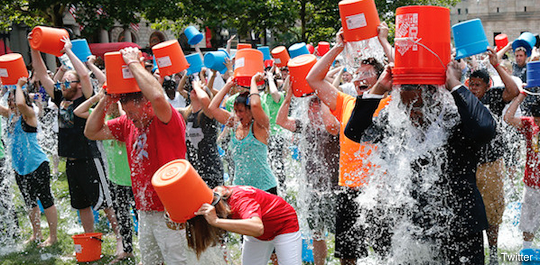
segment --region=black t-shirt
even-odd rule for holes
[[[339,169],[339,137],[332,135],[325,130],[325,128],[318,128],[309,123],[305,123],[299,120],[296,120],[296,129],[295,133],[301,133],[304,138],[300,143],[300,147],[302,158],[305,164],[305,168],[307,176],[308,182],[311,183],[314,189],[322,191],[329,191],[338,187]]]
[[[503,156],[506,147],[504,141],[501,122],[504,108],[506,104],[503,99],[504,87],[494,87],[490,88],[480,100],[491,112],[498,124],[496,134],[492,141],[480,148],[478,155],[480,164],[494,161],[498,159]]]
[[[54,90],[54,103],[58,108],[58,124],[59,128],[58,139],[58,155],[62,157],[73,158],[92,158],[99,157],[99,153],[96,142],[85,137],[84,130],[86,123],[86,119],[75,116],[73,112],[75,108],[76,108],[86,100],[84,96],[82,96],[72,101],[69,101],[64,98],[61,90]]]
[[[200,110],[199,112],[191,113],[186,120],[186,135],[187,157],[197,171],[210,187],[214,186],[223,185],[223,165],[217,149],[218,125],[217,121],[208,117]]]

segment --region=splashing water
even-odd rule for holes
[[[372,57],[376,59],[379,62],[383,62],[384,58],[384,52],[382,47],[377,37],[376,37],[365,40],[353,42],[346,42],[345,47],[342,54],[344,58],[344,63],[346,68],[348,68],[350,73],[352,69],[354,74],[361,65],[362,60]]]

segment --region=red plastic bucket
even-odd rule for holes
[[[263,52],[255,49],[248,49],[238,50],[235,56],[234,77],[239,85],[244,86],[250,86],[251,82],[251,78],[258,72],[264,72]]]
[[[252,45],[251,44],[243,43],[238,43],[237,46],[237,50],[248,49],[252,48]]]
[[[339,3],[339,10],[344,34],[344,38],[346,42],[366,40],[378,35],[377,28],[380,23],[379,14],[378,14],[374,0],[344,0]]]
[[[310,54],[306,54],[295,57],[288,62],[289,73],[291,77],[291,82],[294,96],[298,97],[302,97],[310,95],[314,92],[307,82],[306,77],[311,69],[317,61],[317,56]]]
[[[74,235],[72,236],[74,243],[75,248],[76,258],[78,262],[89,262],[99,260],[101,257],[101,249],[102,237],[102,233],[86,233],[84,234]]]
[[[152,47],[152,50],[156,59],[157,65],[160,71],[160,76],[168,76],[182,71],[188,68],[189,65],[182,50],[180,45],[177,40],[171,40],[164,42],[160,43]]]
[[[107,81],[107,93],[112,94],[117,94],[139,92],[140,89],[133,75],[124,61],[120,52],[110,52],[104,54],[105,60],[106,73]]]
[[[446,67],[451,59],[450,32],[450,12],[448,8],[432,6],[408,6],[397,8],[396,13],[395,52],[395,66],[393,70],[393,83],[398,85],[405,84],[426,84],[441,85],[445,84],[446,78]]]
[[[324,56],[330,49],[330,44],[327,42],[319,42],[317,48],[317,55],[320,56]]]
[[[509,42],[508,37],[506,34],[499,34],[495,37],[495,41],[498,52],[499,51],[505,47]]]
[[[212,203],[213,199],[213,192],[206,184],[193,167],[187,160],[181,159],[177,159],[166,164],[156,171],[152,178],[152,184],[172,221],[178,223],[183,223],[195,216],[195,212],[205,203]]]
[[[278,46],[271,51],[272,57],[274,58],[274,62],[277,67],[282,67],[287,66],[287,64],[290,59],[287,49],[285,46]]]
[[[22,55],[18,53],[11,53],[0,56],[0,77],[3,85],[16,85],[18,81],[21,77],[28,77],[29,75],[25,64]]]
[[[32,38],[30,41],[30,45],[32,49],[47,53],[54,55],[58,57],[62,56],[62,51],[65,45],[65,43],[61,41],[63,37],[69,38],[69,34],[65,29],[61,29],[49,27],[41,26],[36,26],[32,31]]]

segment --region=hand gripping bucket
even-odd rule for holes
[[[188,56],[187,54],[186,59],[189,65],[189,67],[187,70],[187,74],[189,75],[200,72],[203,66],[203,62],[199,54],[198,53],[194,53],[189,55]]]
[[[103,241],[102,238],[102,233],[83,233],[85,234],[74,235],[72,236],[74,243],[77,262],[89,262],[99,260],[101,257],[101,245]]]
[[[156,63],[160,71],[160,76],[168,76],[182,71],[188,68],[189,65],[179,44],[177,40],[170,40],[158,44],[152,47]]]
[[[193,26],[188,26],[184,31],[184,33],[186,36],[188,40],[188,44],[193,45],[195,45],[199,43],[203,40],[204,37],[202,33]]]
[[[247,43],[238,43],[237,46],[237,50],[247,49],[251,49],[252,47],[252,45]]]
[[[218,50],[220,51],[209,52],[204,55],[204,63],[205,67],[215,70],[219,71],[220,73],[225,70],[226,70],[225,59],[230,57],[229,56],[226,51]]]
[[[513,41],[512,46],[512,47],[514,51],[519,47],[524,47],[526,50],[527,57],[531,56],[532,48],[535,46],[536,42],[536,38],[532,33],[528,32],[523,32],[517,39]]]
[[[330,44],[327,42],[319,42],[317,48],[317,55],[322,57],[323,56],[330,50]]]
[[[16,85],[18,81],[21,77],[28,77],[29,75],[25,63],[21,54],[17,53],[11,53],[0,56],[0,78],[3,85]]]
[[[540,61],[534,61],[532,62],[528,62],[527,65],[527,88],[536,87],[540,87]]]
[[[61,52],[66,44],[60,40],[64,37],[69,38],[69,34],[65,29],[61,29],[49,27],[41,26],[36,26],[32,31],[32,38],[30,41],[30,46],[35,50],[54,55],[60,57],[63,53]]]
[[[213,192],[206,184],[188,161],[183,159],[178,159],[167,163],[157,170],[152,178],[152,184],[172,221],[178,223],[183,223],[196,216],[193,214],[205,203],[212,203],[213,199]]]
[[[343,35],[346,42],[366,40],[378,35],[377,28],[380,23],[379,14],[378,14],[374,0],[344,0],[339,2],[339,9],[344,35]]]
[[[104,54],[105,60],[106,73],[107,81],[107,94],[117,94],[139,92],[140,90],[138,85],[133,75],[124,61],[120,52],[110,52]]]
[[[301,55],[290,60],[288,64],[289,72],[290,77],[291,75],[291,82],[293,90],[293,95],[297,97],[302,97],[310,95],[314,92],[306,81],[306,77],[311,69],[317,61],[316,55],[308,54],[306,55]]]
[[[485,52],[486,52],[488,47],[490,46],[480,19],[473,19],[459,23],[452,26],[452,33],[456,49],[456,60]]]
[[[290,57],[287,51],[286,47],[282,46],[278,46],[271,51],[272,56],[274,59],[274,63],[275,63],[277,67],[285,67],[290,59]]]
[[[88,57],[92,55],[88,44],[86,39],[78,39],[72,41],[72,50],[73,52],[81,62],[86,62],[88,61]]]
[[[508,40],[508,36],[505,34],[498,34],[495,38],[495,43],[498,51],[499,51],[505,47],[509,42]]]
[[[407,6],[398,8],[396,12],[395,55],[395,66],[393,69],[393,84],[397,85],[408,84],[422,84],[443,85],[446,81],[446,69],[451,57],[450,34],[450,12],[448,8],[432,6]]]
[[[263,56],[262,52],[254,49],[243,49],[236,52],[235,56],[234,77],[239,85],[244,86],[250,86],[252,76],[259,72],[264,72],[264,67]]]
[[[307,54],[311,54],[310,53],[305,43],[303,41],[302,43],[298,43],[294,44],[289,47],[289,51],[290,57],[291,59],[301,55]]]

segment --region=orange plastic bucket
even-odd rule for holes
[[[60,40],[64,37],[69,38],[69,34],[65,29],[61,29],[49,27],[41,26],[36,26],[32,31],[32,38],[30,41],[30,45],[32,49],[51,54],[60,57],[63,53],[61,52],[66,44]]]
[[[101,249],[102,237],[102,233],[83,233],[85,234],[74,235],[72,236],[74,243],[75,248],[76,258],[78,262],[89,262],[99,260],[101,257]]]
[[[184,54],[178,41],[176,40],[170,40],[158,44],[152,47],[152,50],[156,59],[157,65],[160,71],[160,76],[168,76],[182,71],[188,68],[189,66]]]
[[[377,28],[380,23],[379,14],[378,14],[374,0],[344,0],[339,2],[339,8],[344,34],[344,38],[346,42],[365,40],[374,37],[378,35]]]
[[[498,51],[502,50],[505,46],[509,43],[508,38],[506,34],[499,34],[495,37],[495,41],[496,45]]]
[[[11,53],[0,56],[0,78],[3,85],[16,85],[18,81],[21,77],[28,77],[29,75],[25,64],[22,55],[18,53]]]
[[[324,56],[330,49],[330,44],[328,42],[324,42],[322,41],[318,43],[317,50],[317,55],[320,56]]]
[[[289,73],[291,77],[291,82],[293,90],[293,95],[297,97],[302,97],[310,95],[314,92],[306,81],[306,77],[311,69],[315,64],[317,60],[316,56],[311,54],[306,54],[295,57],[288,62]]]
[[[446,78],[446,68],[451,59],[450,30],[450,11],[448,8],[433,6],[408,6],[397,8],[396,13],[395,52],[395,66],[393,70],[393,83],[398,85],[405,84],[426,84],[441,85],[445,84]]]
[[[124,61],[120,52],[110,52],[104,54],[105,60],[106,73],[107,81],[107,94],[117,94],[139,92],[140,89],[133,75]]]
[[[278,46],[271,51],[272,56],[274,59],[274,63],[279,67],[285,67],[290,59],[287,49],[285,46]]]
[[[181,159],[177,159],[166,164],[156,171],[152,178],[152,184],[172,221],[178,223],[183,223],[196,216],[193,214],[205,203],[212,203],[213,199],[213,192],[206,184],[193,167],[187,160]]]
[[[261,51],[254,49],[244,49],[237,51],[235,56],[234,77],[239,85],[244,86],[250,86],[251,82],[251,78],[258,72],[264,72],[264,67],[263,54]]]
[[[237,46],[237,50],[252,48],[252,45],[247,43],[238,43]]]

